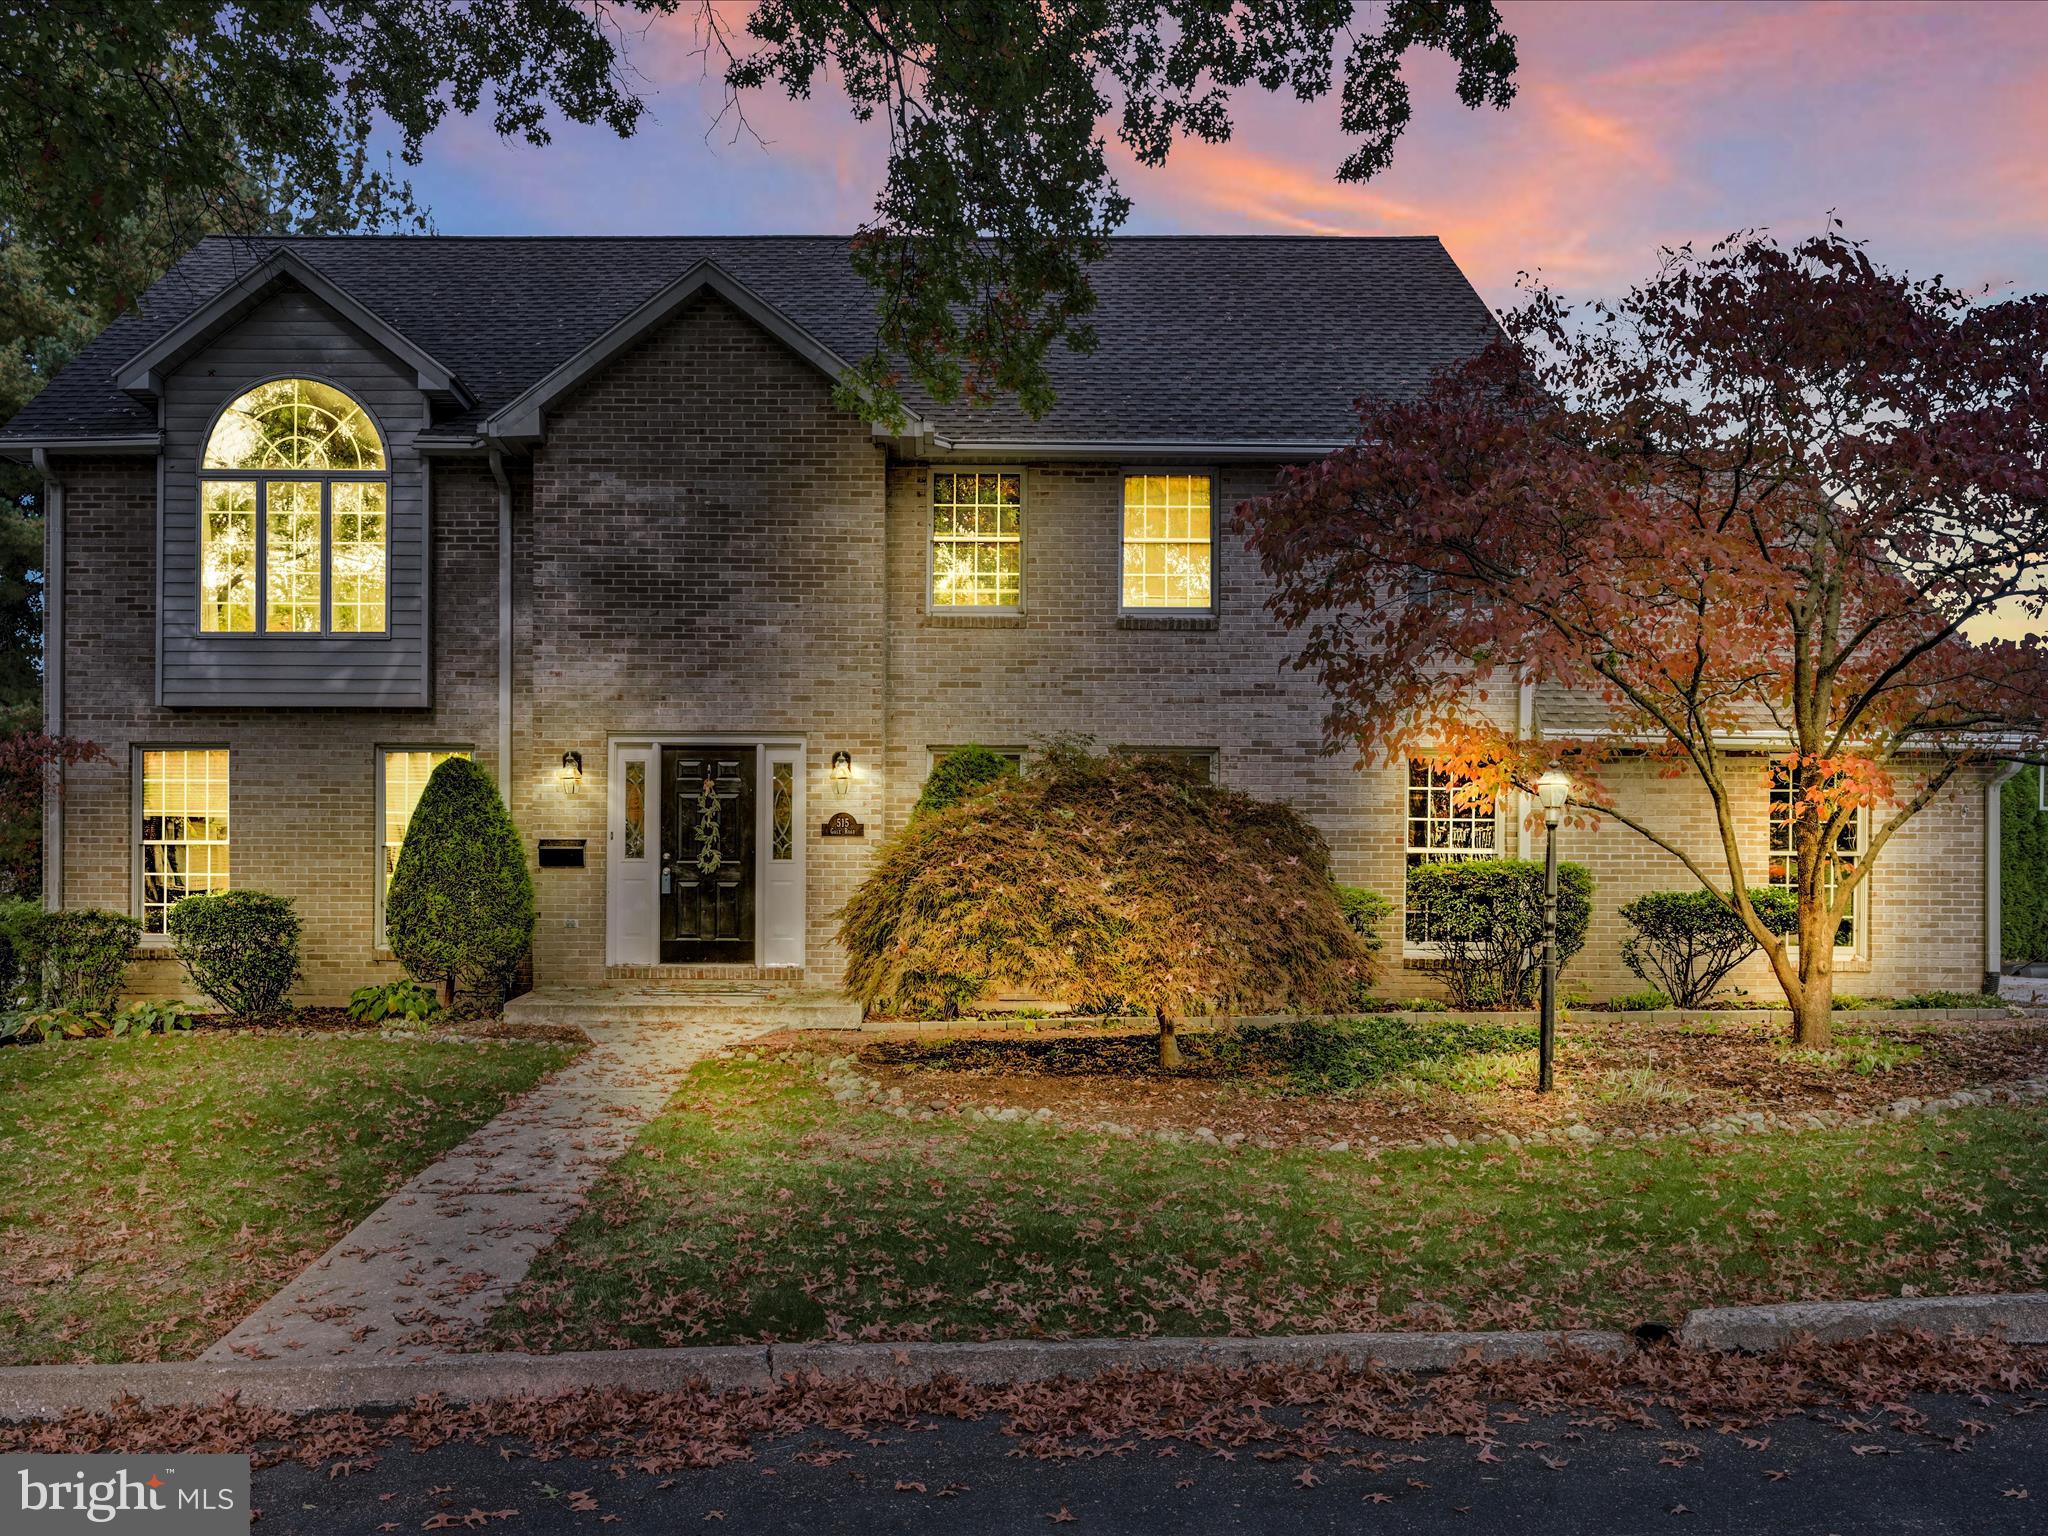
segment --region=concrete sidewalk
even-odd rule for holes
[[[722,1016],[690,1024],[586,1024],[593,1048],[517,1100],[448,1155],[420,1173],[274,1297],[199,1357],[211,1364],[281,1358],[419,1360],[442,1358],[462,1348],[582,1206],[588,1189],[666,1103],[691,1065],[725,1047],[776,1028],[772,1020]]]

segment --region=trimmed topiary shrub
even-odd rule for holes
[[[1206,783],[1141,759],[1098,757],[1060,743],[1025,773],[915,820],[881,847],[872,871],[841,912],[840,938],[849,955],[847,990],[867,1007],[953,1014],[997,982],[1019,986],[1039,996],[1124,1002],[1158,1019],[1162,1066],[1179,1066],[1176,1021],[1190,1011],[1325,1011],[1341,1005],[1373,964],[1338,905],[1323,838],[1291,808]]]
[[[488,773],[470,758],[450,758],[436,767],[422,793],[402,844],[387,897],[386,925],[391,950],[415,979],[441,988],[443,1007],[452,1007],[457,988],[475,990],[493,1001],[503,999],[531,945],[536,920],[533,883],[519,834]]]
[[[968,797],[1017,774],[1017,766],[1009,759],[987,748],[970,744],[952,750],[934,766],[911,813],[912,819],[952,807]]]
[[[1423,864],[1410,871],[1407,886],[1409,906],[1428,911],[1428,931],[1438,953],[1422,966],[1442,978],[1453,1008],[1515,1008],[1531,1006],[1542,960],[1544,867],[1539,861],[1476,859]],[[1590,921],[1593,881],[1585,867],[1566,862],[1559,867],[1558,953],[1560,970],[1583,947]]]
[[[1638,977],[1669,996],[1678,1008],[1700,1007],[1709,1002],[1729,972],[1761,947],[1721,894],[1702,889],[1648,893],[1622,906],[1619,914],[1635,931],[1622,945],[1621,958]],[[1755,887],[1749,891],[1750,902],[1772,932],[1783,935],[1796,929],[1796,899],[1789,890]]]
[[[300,978],[300,923],[291,900],[257,891],[232,890],[186,897],[171,906],[165,923],[175,954],[196,988],[231,1016],[244,1019],[270,1016],[288,1008],[290,991]]]
[[[127,966],[140,939],[140,921],[126,914],[96,909],[69,909],[45,914],[27,929],[29,952],[23,959],[41,1008],[74,1013],[108,1013],[114,1008],[124,981]]]

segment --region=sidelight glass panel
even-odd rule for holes
[[[646,799],[646,763],[636,758],[625,763],[623,788],[624,808],[624,858],[643,859],[646,853],[645,807]]]
[[[792,861],[794,854],[793,763],[778,760],[771,766],[771,859],[778,861]]]
[[[202,489],[200,527],[200,630],[206,633],[246,633],[255,631],[257,572],[257,487],[254,481],[207,482]]]

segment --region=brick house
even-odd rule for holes
[[[970,741],[1023,754],[1051,733],[1195,755],[1223,782],[1293,802],[1325,831],[1341,876],[1397,898],[1389,953],[1424,961],[1429,936],[1398,904],[1408,863],[1459,851],[1531,852],[1523,807],[1452,808],[1427,763],[1366,771],[1318,752],[1322,703],[1263,608],[1262,578],[1225,528],[1232,505],[1349,437],[1356,394],[1410,391],[1493,333],[1486,308],[1436,239],[1120,239],[1098,272],[1100,350],[1054,360],[1058,404],[1045,419],[918,401],[904,430],[887,433],[834,408],[831,377],[872,345],[873,305],[836,238],[208,240],[0,432],[0,451],[40,466],[48,484],[47,708],[51,729],[96,741],[110,760],[74,769],[49,815],[48,900],[135,912],[148,931],[134,990],[175,992],[161,921],[179,895],[231,885],[293,896],[307,922],[307,1002],[398,974],[380,935],[383,885],[412,804],[439,754],[473,754],[501,784],[536,865],[539,983],[592,983],[664,966],[837,980],[834,914],[944,748]],[[1996,792],[1982,776],[1957,785],[1889,850],[1841,947],[1845,991],[1978,987],[1996,958]],[[1566,976],[1598,995],[1638,985],[1620,963],[1618,905],[1640,891],[1688,884],[1677,863],[1613,824],[1566,846],[1599,882],[1593,938]],[[1628,788],[1646,811],[1688,819],[1714,854],[1705,800],[1684,782],[1644,778]],[[1570,730],[1578,700],[1527,689],[1486,703],[1532,730]],[[1761,869],[1771,832],[1762,758],[1750,818]],[[1397,996],[1430,990],[1420,970],[1388,979]],[[1736,979],[1771,990],[1755,960]]]

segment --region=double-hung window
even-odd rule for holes
[[[375,880],[376,905],[374,930],[379,944],[383,944],[386,894],[407,830],[432,771],[450,758],[470,758],[470,749],[456,747],[385,748],[380,754],[377,806],[381,838]]]
[[[1772,886],[1796,891],[1798,883],[1798,862],[1793,843],[1792,824],[1801,789],[1798,777],[1781,764],[1773,767],[1770,789],[1768,882]],[[1833,851],[1824,855],[1822,886],[1825,899],[1834,900],[1842,875],[1856,867],[1862,849],[1864,811],[1858,808],[1846,818],[1837,835]],[[1838,954],[1854,952],[1858,945],[1868,897],[1868,880],[1858,885],[1849,908],[1838,925],[1834,944]]]
[[[145,935],[164,935],[170,908],[186,896],[224,891],[230,887],[229,751],[224,748],[151,748],[140,751],[137,809],[139,913]]]
[[[1474,793],[1466,782],[1428,762],[1417,760],[1409,764],[1406,816],[1406,869],[1410,874],[1425,864],[1440,862],[1498,857],[1500,846],[1500,821],[1495,797]],[[1428,947],[1438,942],[1431,931],[1429,910],[1411,899],[1404,899],[1404,943],[1409,947]]]
[[[1121,609],[1128,613],[1205,614],[1213,612],[1214,520],[1210,477],[1200,473],[1134,473],[1124,476],[1121,560]]]
[[[389,484],[385,448],[366,411],[342,391],[312,379],[278,379],[257,386],[233,400],[215,422],[201,459],[199,490],[200,631],[209,634],[373,635],[387,633]]]
[[[933,613],[1015,613],[1022,607],[1023,477],[1018,470],[948,470],[933,473],[929,554],[929,604]]]

